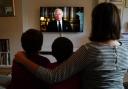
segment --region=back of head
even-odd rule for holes
[[[30,29],[28,30],[22,34],[21,39],[22,48],[24,49],[27,54],[34,54],[38,52],[38,51],[42,49],[41,48],[43,41],[43,37],[42,33],[38,30],[34,29]]]
[[[67,38],[63,37],[58,37],[60,38],[55,39],[52,45],[52,52],[53,56],[58,60],[56,61],[60,63],[64,61],[72,55],[73,51],[73,43],[71,42],[72,41]]]
[[[116,40],[120,38],[120,28],[121,30],[120,21],[119,11],[118,9],[114,4],[110,3],[100,3],[102,4],[98,4],[93,10],[92,15],[92,30],[90,38],[91,41],[101,41],[99,42],[103,41],[112,40]]]

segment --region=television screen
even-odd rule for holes
[[[84,16],[84,8],[82,7],[40,7],[40,27],[41,31],[46,32],[83,32]]]

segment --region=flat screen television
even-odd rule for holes
[[[83,32],[84,18],[84,7],[40,7],[40,28],[42,32]],[[66,23],[66,24],[65,26],[63,21],[60,23],[62,23],[61,28],[63,29],[59,30],[58,29],[58,22],[55,21],[55,14],[54,12],[56,8],[57,10],[57,8],[61,9],[63,13],[63,17],[62,18]],[[55,26],[50,27],[50,31],[49,28],[49,27],[52,22],[54,22],[54,24],[51,24]],[[69,29],[71,30],[68,30],[69,26],[68,28],[69,24],[71,28]]]

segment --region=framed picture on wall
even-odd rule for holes
[[[123,4],[123,1],[125,0],[109,0],[107,1],[115,4]]]
[[[14,2],[14,0],[0,0],[0,17],[6,17],[11,16],[15,16]]]
[[[107,2],[107,0],[98,0],[98,4],[99,3]]]
[[[110,0],[108,1],[117,2],[122,2],[124,0]]]
[[[125,9],[121,6],[123,5],[117,5],[118,10],[119,10],[120,17],[122,20],[123,13],[123,9]]]
[[[127,7],[128,9],[128,0],[125,0],[125,7]]]

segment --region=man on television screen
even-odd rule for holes
[[[63,20],[63,12],[60,8],[56,8],[58,9],[55,9],[54,14],[55,20],[50,21],[48,24],[47,28],[47,32],[72,32],[72,28],[69,22],[65,20]]]

